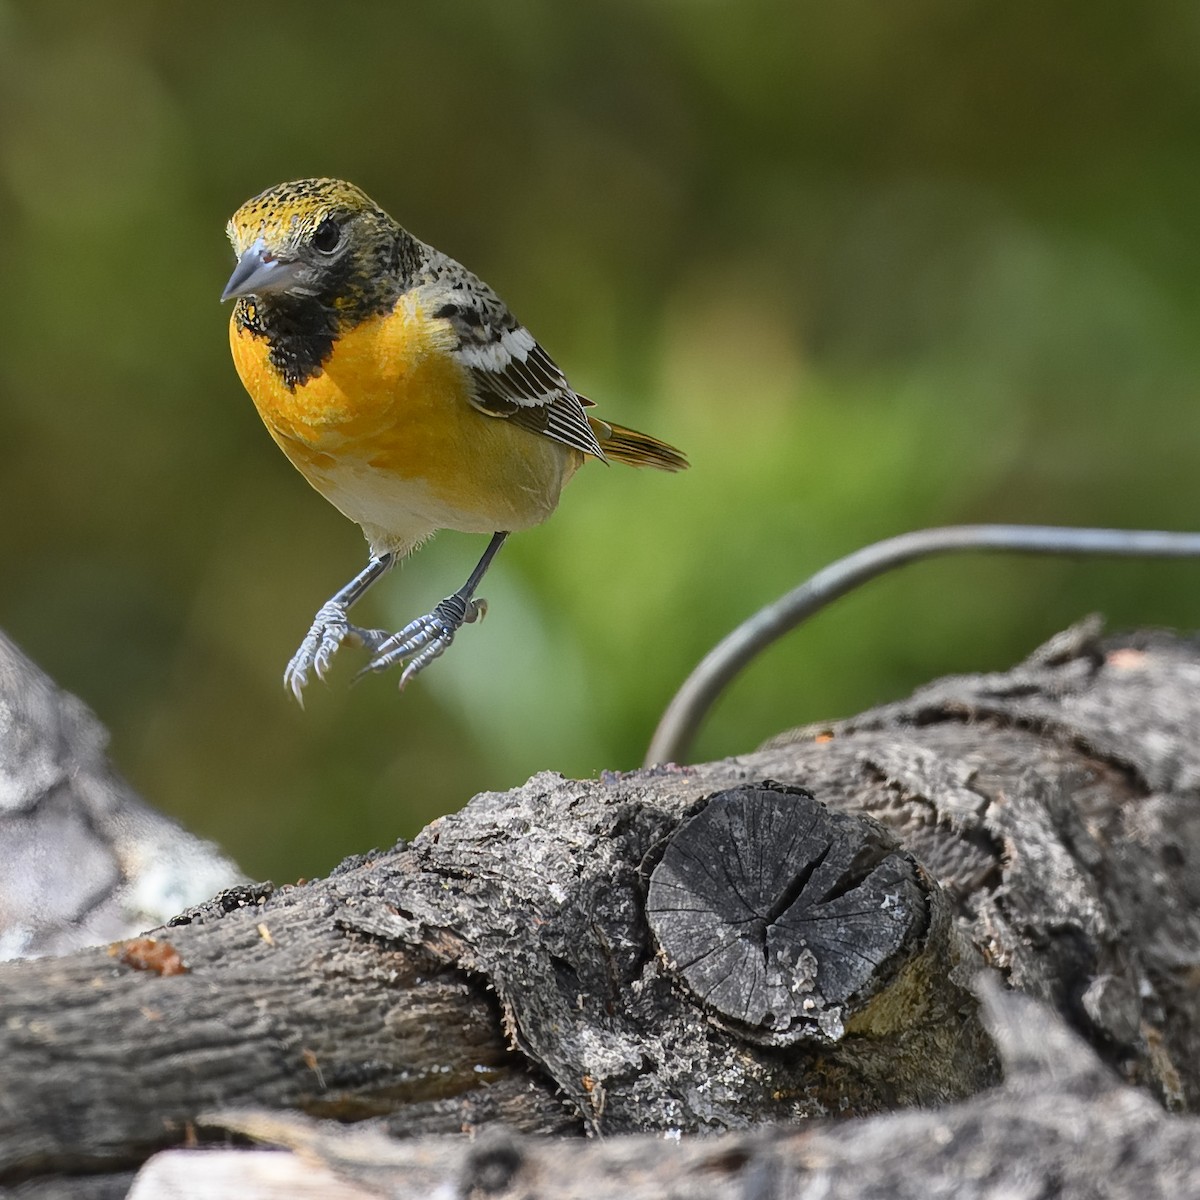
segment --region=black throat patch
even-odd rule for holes
[[[239,328],[267,342],[269,360],[290,392],[317,377],[332,354],[338,338],[366,320],[391,311],[410,280],[418,257],[416,245],[406,233],[398,231],[359,247],[357,252],[322,271],[314,295],[299,296],[287,294],[243,297],[237,301],[233,316]]]
[[[268,345],[268,358],[287,388],[293,391],[321,373],[324,364],[330,356],[343,325],[336,310],[313,298],[273,297],[269,298],[243,297],[236,302],[234,318],[238,327],[255,337],[265,339]]]

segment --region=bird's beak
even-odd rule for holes
[[[300,268],[300,264],[277,259],[266,247],[261,237],[241,255],[221,296],[222,301],[245,296],[270,294],[286,291],[296,283]]]

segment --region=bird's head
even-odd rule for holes
[[[275,186],[241,205],[228,224],[227,233],[239,260],[221,296],[223,301],[241,297],[315,299],[335,309],[363,300],[363,290],[374,290],[389,273],[395,274],[404,233],[389,216],[355,185],[325,178],[301,180]]]

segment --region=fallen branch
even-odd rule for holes
[[[794,732],[756,754],[692,768],[663,768],[583,783],[545,774],[508,793],[486,793],[390,852],[348,862],[326,880],[291,889],[238,889],[194,910],[144,944],[0,966],[0,1183],[129,1170],[156,1148],[182,1143],[214,1109],[286,1110],[347,1120],[383,1115],[392,1133],[458,1132],[501,1123],[527,1133],[729,1130],[827,1115],[858,1116],[963,1100],[996,1082],[997,1061],[966,982],[985,964],[1051,1005],[1121,1077],[1171,1107],[1194,1106],[1200,1093],[1200,1014],[1191,980],[1200,951],[1193,863],[1199,861],[1200,655],[1193,644],[1162,635],[1102,643],[1081,627],[1007,674],[942,680],[905,701],[845,722]],[[932,1130],[941,1116],[915,1112],[905,1119]]]

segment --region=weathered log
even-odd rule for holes
[[[964,981],[985,963],[1050,1004],[1124,1077],[1173,1107],[1193,1106],[1200,1095],[1199,1003],[1190,984],[1200,951],[1197,785],[1200,780],[1200,651],[1166,635],[1099,643],[1087,629],[1073,632],[1009,674],[942,681],[906,701],[846,722],[795,732],[754,756],[575,783],[545,774],[508,794],[485,794],[392,852],[350,862],[325,881],[272,893],[242,890],[192,912],[158,936],[172,948],[138,946],[0,966],[0,1181],[131,1166],[157,1147],[181,1142],[201,1113],[220,1107],[286,1108],[349,1120],[384,1113],[393,1133],[453,1132],[501,1121],[526,1132],[730,1129],[826,1114],[857,1115],[960,1099],[995,1081],[996,1063]],[[186,972],[158,974],[175,953]]]
[[[518,1127],[537,1131],[723,1128],[829,1111],[862,1112],[965,1095],[994,1078],[994,1066],[968,994],[955,980],[960,950],[941,892],[870,818],[837,818],[842,867],[884,848],[905,873],[892,905],[904,913],[901,934],[847,995],[837,957],[857,954],[854,927],[845,927],[842,945],[814,946],[821,967],[796,975],[792,989],[813,1016],[781,1055],[774,1036],[746,1037],[745,1022],[715,1022],[721,1011],[694,999],[655,950],[642,912],[646,879],[680,822],[723,796],[802,804],[811,821],[831,819],[807,794],[743,788],[722,792],[743,770],[718,766],[592,785],[543,775],[513,793],[478,796],[463,812],[437,822],[409,847],[345,866],[327,880],[274,893],[238,891],[187,915],[159,938],[186,970],[168,975],[141,967],[153,948],[141,944],[9,965],[0,972],[0,1047],[9,1102],[0,1107],[0,1169],[27,1172],[92,1160],[103,1146],[142,1154],[181,1135],[188,1121],[215,1102],[266,1103],[352,1119],[390,1110],[397,1128],[456,1130],[479,1121],[501,1081],[522,1100],[506,1117]],[[864,952],[875,955],[878,939],[869,922],[860,934]],[[814,837],[813,863],[830,852],[829,836]],[[525,1055],[506,1052],[502,1024]],[[838,990],[822,994],[826,973]]]
[[[540,1196],[571,1200],[655,1200],[666,1195],[694,1200],[765,1200],[793,1196],[840,1200],[977,1200],[1055,1196],[1070,1200],[1172,1200],[1200,1194],[1200,1120],[1167,1114],[1147,1095],[1121,1083],[1053,1011],[1018,993],[1001,991],[994,983],[985,990],[987,1023],[1003,1058],[1004,1085],[936,1111],[911,1110],[848,1122],[821,1121],[674,1142],[643,1136],[572,1142],[527,1139],[493,1130],[474,1141],[462,1138],[396,1140],[377,1127],[352,1127],[263,1111],[211,1114],[205,1123],[287,1149],[292,1153],[170,1151],[152,1158],[138,1177],[129,1200],[204,1200],[219,1193],[261,1200],[314,1198],[415,1200],[435,1196]]]

